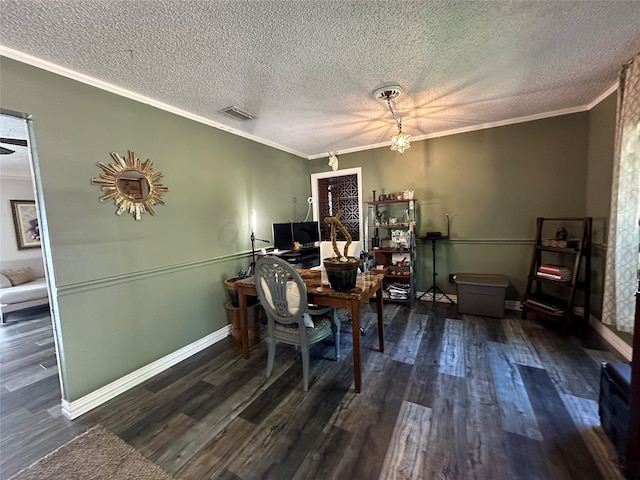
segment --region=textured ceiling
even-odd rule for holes
[[[388,145],[395,128],[386,104],[372,97],[374,89],[389,83],[402,85],[404,93],[394,102],[405,132],[413,135],[413,140],[509,122],[586,109],[614,86],[620,66],[640,51],[640,1],[324,1],[320,0],[226,1],[182,0],[127,1],[105,0],[0,0],[0,53],[37,64],[40,60],[98,79],[139,98],[169,105],[173,110],[307,158]],[[218,112],[232,104],[257,117],[245,123]]]

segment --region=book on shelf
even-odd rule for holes
[[[567,281],[571,280],[572,276],[570,271],[568,267],[562,266],[553,265],[545,264],[541,264],[536,273],[536,276],[552,280],[561,281]]]
[[[394,283],[389,284],[387,288],[387,293],[389,294],[389,298],[394,299],[407,299],[410,294],[411,286],[408,284]]]
[[[545,264],[541,264],[538,269],[538,271],[553,274],[570,273],[570,271],[568,267],[559,265]]]
[[[537,277],[557,281],[570,281],[571,279],[571,275],[558,275],[550,274],[542,272],[537,272],[536,275]]]
[[[543,302],[533,298],[528,298],[523,302],[526,304],[549,312],[558,315],[564,314],[565,310],[564,309],[552,304]]]

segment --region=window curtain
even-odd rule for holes
[[[607,246],[602,322],[611,325],[620,331],[634,333],[635,296],[638,280],[638,256],[640,240],[639,220],[640,216],[640,53],[622,68],[619,80],[611,208]]]

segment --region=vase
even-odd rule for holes
[[[354,257],[347,257],[347,262],[342,262],[337,258],[327,258],[322,261],[327,275],[327,278],[332,289],[339,291],[344,291],[354,289],[356,282],[358,269],[361,264],[361,260]]]

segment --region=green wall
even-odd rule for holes
[[[610,210],[615,129],[616,105],[617,96],[615,93],[610,95],[591,110],[590,115],[588,151],[588,177],[586,202],[587,210],[593,219],[592,288],[592,299],[591,303],[594,315],[600,318],[602,309],[602,295],[604,283],[604,278],[608,222]]]
[[[502,273],[509,277],[511,284],[506,297],[516,300],[520,299],[525,289],[537,216],[573,217],[586,215],[587,161],[587,139],[589,131],[589,114],[585,112],[427,140],[412,143],[412,148],[401,155],[386,148],[339,155],[340,168],[362,167],[364,197],[370,201],[373,189],[380,193],[397,193],[406,189],[413,190],[418,203],[418,235],[423,235],[428,231],[446,231],[445,212],[451,217],[451,240],[439,243],[437,249],[437,269],[440,288],[449,293],[455,293],[455,286],[448,283],[448,273]],[[432,284],[431,242],[418,245],[418,288],[424,291]],[[326,171],[326,160],[320,159],[311,162],[311,172]]]
[[[0,56],[0,107],[33,115],[44,203],[54,272],[61,368],[67,400],[72,401],[226,326],[224,280],[248,265],[250,210],[256,209],[258,218],[257,238],[271,238],[270,223],[301,217],[310,191],[308,173],[327,171],[326,159],[308,161],[251,141]],[[418,205],[418,235],[434,230],[446,231],[445,212],[451,216],[451,240],[438,244],[439,287],[452,294],[456,289],[446,281],[450,272],[506,273],[512,283],[506,297],[518,301],[524,292],[536,216],[594,216],[594,309],[599,312],[610,191],[616,95],[611,95],[590,111],[416,142],[403,156],[384,148],[340,155],[340,168],[362,167],[364,198],[369,200],[374,189],[378,194],[414,190]],[[144,215],[141,222],[115,215],[115,205],[98,203],[99,189],[88,181],[101,173],[96,162],[110,162],[109,152],[125,153],[128,149],[153,160],[155,170],[164,172],[163,183],[170,188],[155,217]],[[431,243],[418,245],[418,287],[425,291],[431,284]]]
[[[258,221],[256,237],[271,239],[271,223],[300,216],[297,199],[306,199],[310,192],[308,163],[295,156],[149,106],[7,58],[0,58],[0,107],[33,115],[41,185],[55,283],[61,368],[66,400],[72,401],[226,326],[224,280],[249,265],[250,210],[256,209]],[[99,203],[100,188],[90,184],[90,179],[101,174],[96,162],[111,163],[110,152],[124,153],[133,149],[142,159],[152,159],[155,171],[164,172],[163,183],[171,189],[164,197],[167,206],[157,206],[157,216],[144,215],[138,223],[130,215],[116,216],[114,203]]]

